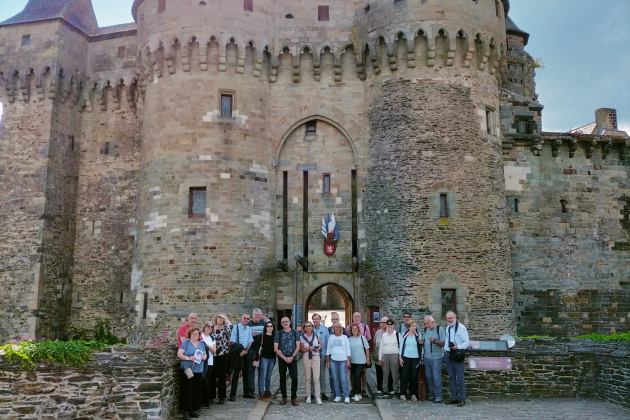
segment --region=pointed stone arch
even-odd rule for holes
[[[311,107],[305,106],[303,110],[285,115],[280,119],[283,123],[275,132],[272,138],[279,139],[272,164],[276,168],[279,160],[280,154],[287,139],[296,128],[308,121],[313,120],[321,120],[333,126],[343,134],[352,150],[353,154],[354,166],[358,165],[359,154],[354,139],[358,139],[361,134],[359,130],[360,125],[353,119],[341,110],[335,107],[329,106],[325,107],[319,106]]]

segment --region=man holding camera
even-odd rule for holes
[[[466,393],[464,377],[464,363],[463,354],[458,357],[458,353],[463,353],[470,346],[469,337],[466,327],[457,321],[456,314],[450,310],[446,315],[446,319],[448,323],[446,330],[446,340],[448,345],[444,347],[444,358],[449,378],[450,397],[445,402],[445,404],[457,404],[458,407],[463,407],[465,404]]]
[[[435,403],[439,403],[443,402],[442,384],[442,371],[444,351],[446,336],[444,329],[439,325],[437,325],[433,317],[427,314],[424,319],[424,338],[420,342],[424,347],[424,361],[427,386],[431,394],[429,400]]]

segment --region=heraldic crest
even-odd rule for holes
[[[332,214],[322,218],[321,232],[324,237],[323,245],[324,249],[324,253],[329,257],[333,256],[336,251],[337,243],[339,236],[339,227],[338,227],[333,214]]]

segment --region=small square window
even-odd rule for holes
[[[206,214],[206,187],[192,187],[189,191],[189,207],[188,214],[189,218],[205,218]]]
[[[30,35],[23,35],[21,40],[21,44],[22,46],[26,46],[30,45],[31,41]]]
[[[124,58],[125,56],[125,46],[122,46],[118,48],[118,58]]]
[[[440,196],[440,218],[444,219],[448,218],[448,195],[445,193],[441,193]]]
[[[327,6],[318,6],[318,20],[321,21],[329,21],[329,6],[325,5]]]
[[[315,135],[316,133],[316,121],[310,121],[305,124],[306,128],[306,132],[305,130],[306,135]]]
[[[456,289],[442,289],[441,294],[442,318],[446,318],[446,313],[450,311],[456,313]]]
[[[253,12],[253,0],[244,0],[244,10],[247,11]]]
[[[323,194],[330,194],[331,191],[330,186],[331,175],[329,174],[323,174]]]
[[[221,104],[220,102],[221,110],[221,117],[232,117],[233,105],[233,95],[229,94],[222,93],[221,96]]]

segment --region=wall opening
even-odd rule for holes
[[[329,21],[329,6],[325,5],[323,6],[318,6],[318,21]]]
[[[441,193],[440,196],[440,218],[444,219],[448,218],[448,195],[445,193]]]
[[[441,307],[442,305],[441,316],[444,320],[447,312],[452,311],[457,314],[456,308],[456,304],[457,296],[456,289],[441,289]]]
[[[283,243],[283,262],[286,262],[288,259],[288,171],[283,171],[283,225],[282,229]]]
[[[316,313],[320,315],[322,324],[328,327],[332,326],[331,319],[331,315],[333,311],[339,313],[340,323],[345,326],[352,320],[352,315],[354,308],[353,300],[349,292],[339,285],[333,283],[329,283],[320,287],[311,293],[306,302],[306,307],[305,316],[307,316],[308,320],[312,320],[312,315]]]
[[[308,191],[308,171],[303,171],[303,212],[302,216],[303,222],[303,236],[302,240],[303,258],[308,259],[308,216],[309,218],[308,205],[309,200]]]
[[[166,0],[158,0],[158,13],[162,13],[165,11],[166,5]]]
[[[206,214],[206,187],[191,187],[189,190],[189,195],[188,218],[205,218]]]

